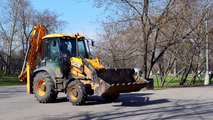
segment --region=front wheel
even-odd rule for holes
[[[67,97],[70,102],[74,105],[80,105],[84,104],[87,97],[85,86],[85,85],[80,82],[81,81],[74,80],[76,81],[72,81],[71,84],[70,82],[67,88]]]
[[[33,91],[38,102],[39,101],[41,103],[47,103],[54,102],[56,100],[58,92],[55,91],[55,87],[54,82],[50,76],[47,72],[39,72],[39,74],[38,72],[34,78],[33,85]]]

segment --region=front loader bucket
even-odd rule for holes
[[[119,93],[129,92],[138,91],[146,86],[148,82],[144,79],[141,77],[137,76],[137,75],[134,70],[135,69],[107,69],[103,70],[95,70],[97,71],[93,73],[93,79],[94,83],[98,84],[94,91],[95,94],[100,96],[111,95]]]

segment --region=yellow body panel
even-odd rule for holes
[[[82,77],[91,78],[91,74],[92,72],[87,66],[83,64],[82,58],[78,57],[72,57],[70,60],[72,68],[71,66],[71,73],[76,76]],[[90,63],[95,69],[105,69],[107,68],[100,63],[98,58],[94,58],[96,59],[86,59],[86,61]],[[86,76],[82,73],[85,72],[86,72],[87,75]]]
[[[76,38],[76,36],[72,36],[65,34],[50,34],[45,36],[41,39],[50,38],[63,37],[67,37],[68,36],[72,38]],[[82,36],[78,35],[77,38],[84,38],[84,36]]]
[[[71,73],[75,75],[76,76],[84,77],[82,76],[85,76],[81,73],[83,73],[83,63],[81,58],[77,57],[73,57],[70,59],[71,65]]]
[[[105,69],[107,68],[100,63],[98,58],[94,58],[96,59],[85,59],[96,69]]]
[[[41,39],[49,38],[53,38],[60,37],[70,36],[66,34],[50,34],[45,36]]]
[[[84,38],[84,36],[82,36],[78,35],[77,38]],[[76,38],[76,36],[69,36],[72,38]]]

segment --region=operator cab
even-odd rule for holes
[[[67,77],[68,72],[69,74],[70,65],[69,65],[71,56],[72,57],[77,57],[88,58],[88,54],[86,48],[85,42],[85,38],[82,36],[71,36],[64,34],[50,34],[52,35],[47,35],[43,38],[42,45],[42,60],[40,66],[47,66],[53,70],[56,74],[56,77],[63,78],[63,77]],[[77,41],[77,45],[76,43]]]

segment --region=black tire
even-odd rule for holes
[[[67,97],[70,102],[74,105],[75,105],[75,106],[84,104],[87,97],[87,95],[85,85],[84,85],[79,81],[75,80],[75,81],[70,82],[67,88]]]
[[[101,96],[108,102],[113,102],[117,100],[120,95],[119,93],[117,94],[104,96]]]
[[[39,74],[38,72],[34,78],[33,85],[33,91],[38,102],[39,101],[41,103],[50,103],[55,101],[57,97],[58,93],[55,89],[55,85],[54,82],[50,76],[47,72],[39,72]]]

